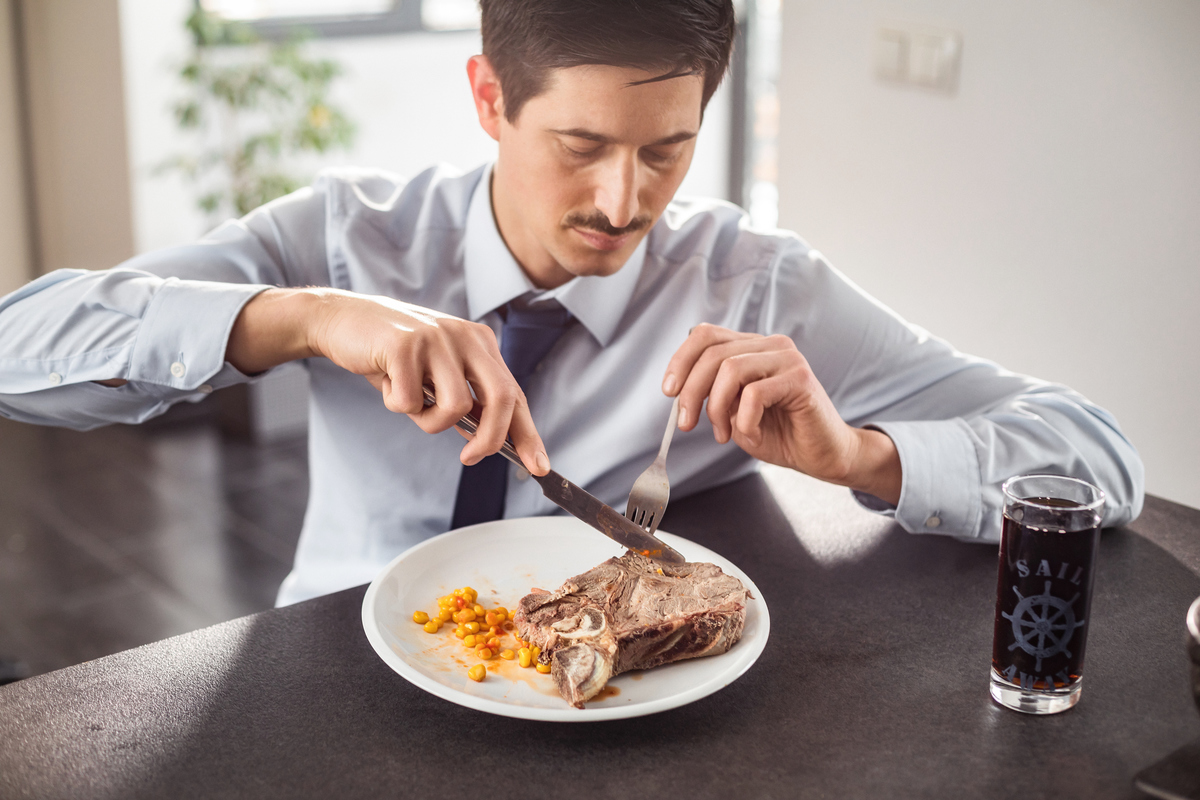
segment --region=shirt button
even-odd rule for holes
[[[926,526],[930,528],[936,528],[940,526],[941,522],[940,518],[935,515],[929,517],[925,522]]]
[[[50,383],[54,385],[58,385],[62,383],[63,378],[58,372],[53,372],[48,375],[48,379]]]
[[[516,467],[515,472],[515,476],[518,481],[525,481],[530,478],[530,473],[523,467]]]
[[[170,372],[174,377],[179,378],[183,377],[186,371],[185,365],[181,362],[178,361],[171,364],[170,368]]]
[[[205,394],[211,394],[213,391],[213,387],[207,384],[203,384],[198,387],[198,392]]]

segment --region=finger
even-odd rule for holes
[[[479,363],[474,363],[469,377],[479,399],[479,415],[480,423],[474,439],[462,451],[461,458],[465,464],[474,463],[486,456],[499,451],[509,433],[513,411],[522,393],[515,380],[504,366],[485,356]]]
[[[670,361],[664,376],[663,391],[668,396],[675,396],[684,385],[694,365],[704,351],[711,346],[733,340],[753,337],[754,334],[743,333],[702,322],[692,329],[684,342],[677,350]]]
[[[722,444],[732,439],[735,417],[741,406],[739,398],[746,386],[789,369],[794,365],[786,352],[772,350],[767,352],[745,352],[727,357],[721,361],[708,396],[707,413],[713,427],[716,440]]]
[[[420,380],[411,378],[408,374],[409,370],[402,369],[402,365],[393,365],[380,381],[380,386],[385,406],[392,412],[406,414],[411,416],[420,414],[424,407],[424,398]]]
[[[705,399],[709,397],[714,382],[724,360],[743,354],[778,348],[778,343],[772,342],[769,338],[756,335],[712,345],[703,351],[693,365],[680,393],[680,429],[686,431],[693,429],[698,422]]]
[[[534,475],[543,476],[551,469],[545,446],[534,424],[526,399],[523,394],[514,408],[510,424],[509,434],[518,453],[526,469]]]
[[[733,426],[737,436],[743,438],[755,448],[763,443],[762,421],[767,410],[791,398],[796,389],[794,382],[786,375],[776,374],[745,386],[741,393],[738,411],[733,420]]]
[[[474,402],[470,387],[458,362],[451,360],[439,360],[432,365],[428,382],[433,386],[436,403],[431,406],[423,406],[423,410],[410,416],[418,426],[428,433],[437,433],[451,428],[466,414],[472,410]],[[424,403],[424,393],[422,387],[422,403]]]

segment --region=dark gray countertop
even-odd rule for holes
[[[843,492],[774,470],[674,504],[663,526],[729,557],[755,580],[771,608],[772,634],[760,661],[739,680],[708,698],[652,717],[565,726],[493,717],[428,696],[392,672],[371,650],[360,627],[363,587],[241,619],[0,688],[0,797],[127,798],[243,797],[512,796],[562,792],[573,798],[635,796],[770,797],[1143,797],[1130,782],[1135,773],[1200,735],[1200,720],[1190,699],[1183,636],[1184,612],[1200,591],[1200,512],[1152,497],[1135,525],[1103,534],[1082,703],[1064,714],[1036,719],[999,708],[989,700],[987,684],[996,572],[996,548],[910,534],[853,506]]]

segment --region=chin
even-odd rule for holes
[[[586,256],[577,257],[563,264],[564,270],[578,277],[591,276],[605,277],[614,274],[620,270],[628,260],[628,255],[605,254],[599,257],[593,254]]]
[[[636,249],[640,239],[617,251],[603,252],[592,248],[575,246],[564,248],[563,258],[557,259],[566,271],[575,276],[609,276],[616,273],[625,265]]]

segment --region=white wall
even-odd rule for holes
[[[467,170],[495,156],[495,144],[478,126],[466,76],[466,59],[480,51],[478,31],[462,33],[393,35],[320,40],[311,44],[311,54],[336,59],[346,70],[334,89],[334,100],[358,123],[359,133],[354,149],[325,159],[323,164],[352,164],[377,167],[409,175],[442,161]],[[135,224],[139,252],[190,240],[204,231],[204,217],[196,211],[189,189],[178,177],[152,176],[153,167],[174,153],[179,143],[168,107],[179,90],[171,67],[182,60],[188,44],[181,25],[191,6],[191,0],[120,0]],[[710,105],[691,173],[681,192],[724,197],[726,190],[729,114],[728,93],[722,90]]]
[[[903,315],[957,345],[1018,371],[1069,384],[1114,412],[1146,462],[1149,491],[1200,507],[1200,132],[1200,5],[1191,0],[1085,0],[986,2],[979,0],[783,0],[780,159],[780,225],[796,230],[856,281]],[[952,96],[881,83],[872,77],[872,42],[879,25],[896,21],[961,31],[963,50],[960,89]]]
[[[30,271],[24,180],[22,169],[23,156],[20,137],[14,32],[12,28],[11,0],[0,0],[0,296],[13,291],[32,277]]]

